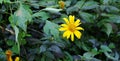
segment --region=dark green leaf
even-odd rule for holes
[[[46,52],[44,53],[46,56],[47,57],[51,59],[55,59],[54,55],[50,52]]]
[[[39,17],[39,16],[44,20],[48,19],[49,17],[48,13],[44,12],[40,12],[42,11],[35,13],[31,16],[34,17]]]
[[[87,52],[83,54],[83,57],[86,59],[92,59],[94,56],[95,55],[90,52]]]
[[[110,0],[99,0],[102,2],[100,3],[107,4],[108,4]]]
[[[19,54],[20,53],[19,48],[17,44],[14,44],[12,48],[12,52],[17,53],[15,54]]]
[[[90,22],[90,23],[94,22],[93,17],[92,19],[93,15],[85,12],[79,12],[79,14],[86,22]]]
[[[114,43],[110,43],[109,46],[109,48],[115,48],[115,44]]]
[[[58,28],[59,26],[58,25],[47,20],[43,30],[44,30],[44,33],[48,34],[46,35],[52,34],[55,38],[59,38],[59,33]]]
[[[116,15],[112,15],[110,16],[109,17],[111,22],[118,23],[120,23],[120,16]]]
[[[83,5],[82,9],[87,10],[95,8],[99,6],[97,2],[93,1],[88,1]]]
[[[112,25],[109,23],[105,23],[104,25],[106,29],[105,31],[108,36],[109,36],[112,31]]]
[[[112,52],[112,50],[108,47],[105,45],[101,45],[101,47],[100,47],[103,53],[104,52]]]
[[[47,47],[45,45],[41,45],[40,48],[40,53],[41,53],[45,52]]]
[[[7,45],[11,46],[15,44],[16,43],[12,40],[7,40],[6,43],[7,41]]]

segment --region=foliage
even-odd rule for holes
[[[119,61],[120,49],[119,45],[120,41],[120,0],[62,0],[62,3],[62,8],[59,2],[61,1],[61,0],[0,0],[0,61],[6,61],[6,56],[5,51],[10,49],[13,53],[12,58],[19,56],[21,61],[111,61],[109,60],[115,61]],[[80,19],[82,24],[80,26],[84,28],[84,31],[81,31],[82,34],[81,39],[77,39],[76,36],[74,42],[70,41],[70,39],[63,38],[62,36],[63,32],[61,32],[57,29],[59,29],[61,24],[64,23],[63,18],[68,18],[69,15],[74,15],[76,19]]]

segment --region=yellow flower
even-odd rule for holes
[[[10,50],[8,50],[4,53],[6,53],[7,61],[13,61],[12,56],[12,51]],[[19,61],[19,57],[17,57],[16,56],[15,61]]]
[[[17,58],[16,56],[15,61],[19,61],[20,60],[18,56]]]
[[[79,19],[78,19],[75,21],[74,22],[75,17],[71,15],[69,17],[69,21],[67,18],[63,18],[66,23],[67,24],[61,24],[61,28],[58,30],[62,31],[66,31],[63,33],[63,37],[67,37],[68,38],[66,39],[71,38],[71,41],[74,41],[74,35],[79,39],[80,39],[82,34],[81,33],[79,30],[85,30],[81,27],[78,26],[81,24],[81,23]]]
[[[59,1],[59,5],[61,9],[64,9],[65,4],[64,1]]]
[[[12,57],[12,51],[11,50],[7,50],[6,53],[7,61],[13,61],[11,55]]]

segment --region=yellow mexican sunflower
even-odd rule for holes
[[[80,39],[82,34],[81,33],[79,30],[85,30],[83,28],[79,26],[81,23],[79,19],[78,19],[75,21],[74,22],[75,16],[70,15],[69,18],[70,19],[64,18],[62,19],[64,20],[66,24],[61,24],[61,28],[59,28],[60,31],[64,31],[63,36],[64,37],[68,38],[67,39],[71,38],[71,41],[74,41],[74,35],[79,39]]]
[[[11,50],[7,50],[6,53],[6,55],[7,61],[13,61],[12,56],[12,51]],[[15,61],[19,61],[19,57],[17,57],[16,56]]]
[[[65,5],[64,1],[59,1],[59,5],[61,9],[64,9]]]

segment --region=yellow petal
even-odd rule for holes
[[[61,26],[66,27],[68,26],[65,24],[61,24]]]
[[[67,36],[67,39],[70,38],[71,32],[70,30]]]
[[[71,33],[71,41],[74,41],[74,35],[75,34]]]
[[[69,22],[67,18],[63,18],[67,25],[68,23],[69,25]]]
[[[59,28],[59,31],[64,31],[68,29],[66,28],[63,27]]]
[[[63,33],[63,37],[67,37],[69,33],[69,31],[66,31]]]
[[[69,17],[70,23],[74,23],[74,19],[75,17],[71,15]]]
[[[77,26],[79,26],[81,24],[79,19],[77,19],[74,24]]]
[[[76,30],[85,30],[81,27],[77,27]]]
[[[81,37],[81,32],[77,31],[74,32],[74,33],[77,38],[80,39]]]
[[[17,57],[16,56],[15,61],[19,61],[19,57]]]

